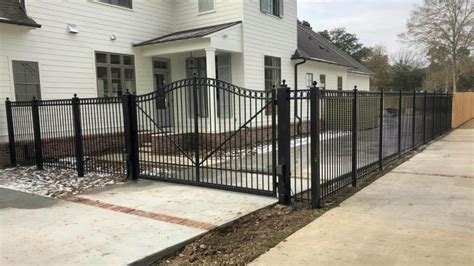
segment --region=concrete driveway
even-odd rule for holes
[[[256,265],[442,265],[474,265],[474,119],[466,125],[454,131],[431,145],[426,149],[344,202],[340,206],[329,211],[319,218],[295,233],[252,263]]]
[[[69,197],[59,200],[6,189],[0,187],[0,265],[29,264],[44,265],[48,264],[65,265],[116,265],[143,262],[160,257],[200,235],[214,228],[230,222],[237,218],[274,203],[277,199],[218,190],[148,181],[139,182],[107,188],[87,194]]]

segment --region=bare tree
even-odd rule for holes
[[[396,52],[392,54],[391,54],[390,58],[393,63],[393,64],[406,65],[417,69],[422,68],[424,64],[423,55],[418,51],[414,49],[402,48]]]
[[[451,65],[453,91],[457,90],[457,82],[459,74],[457,69],[459,53],[462,48],[472,50],[474,38],[474,32],[473,28],[474,24],[472,0],[424,0],[423,6],[418,6],[413,10],[407,23],[407,35],[408,39],[424,46],[427,50],[433,47],[443,48],[449,51],[449,55],[452,66]]]

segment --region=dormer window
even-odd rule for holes
[[[132,0],[99,0],[99,2],[104,3],[121,7],[132,9]]]
[[[198,0],[198,9],[199,13],[202,13],[211,12],[215,10],[215,0]]]
[[[283,0],[260,0],[261,12],[279,17],[282,17],[283,15]]]

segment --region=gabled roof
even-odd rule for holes
[[[133,45],[135,47],[161,43],[187,39],[203,37],[208,35],[225,29],[241,23],[241,21],[236,21],[238,22],[234,22],[216,25],[199,28],[182,31],[176,32],[169,34]]]
[[[0,23],[4,23],[11,24],[26,26],[40,28],[42,25],[37,24],[34,20],[27,16],[26,12],[22,5],[21,5],[19,0],[0,0]]]
[[[293,59],[305,59],[317,61],[325,63],[334,64],[349,67],[351,72],[370,75],[374,75],[374,72],[340,49],[322,36],[306,26],[298,25],[298,48],[293,57]]]

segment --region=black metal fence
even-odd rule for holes
[[[316,207],[348,185],[356,186],[359,179],[372,172],[381,169],[391,161],[450,130],[452,95],[439,93],[342,91],[321,90],[314,85],[311,89],[292,90],[285,85],[271,91],[262,91],[245,89],[215,79],[193,78],[171,83],[151,93],[137,96],[128,93],[120,97],[82,99],[75,96],[71,99],[21,102],[6,101],[8,130],[12,165],[23,164],[35,164],[39,170],[46,166],[73,169],[81,176],[88,172],[99,172],[124,175],[131,179],[142,178],[238,191],[270,196],[278,195],[281,204],[297,200],[310,202]]]
[[[288,202],[292,199],[311,202],[313,206],[318,207],[327,199],[348,185],[356,186],[359,179],[370,173],[381,169],[388,163],[410,151],[448,131],[451,124],[451,113],[452,95],[443,93],[389,92],[372,92],[358,91],[355,87],[354,91],[341,91],[321,90],[314,85],[311,89],[297,90],[280,89],[278,101],[279,115],[279,167],[290,171],[280,171],[279,180],[285,184],[286,197],[280,197],[280,202]],[[290,134],[285,132],[287,125],[298,124]],[[283,95],[287,95],[288,104],[282,103]],[[291,114],[289,118],[280,115],[284,113]],[[291,147],[289,152],[281,147]]]
[[[87,172],[100,172],[125,175],[132,180],[140,178],[218,188],[271,196],[276,194],[276,118],[275,91],[261,91],[245,89],[219,80],[195,77],[170,83],[153,92],[139,96],[128,93],[120,97],[82,99],[75,96],[71,99],[39,101],[35,99],[27,102],[6,102],[11,161],[12,165],[34,163],[41,169],[46,166],[77,170],[78,175],[82,176]]]
[[[48,100],[40,101],[35,99],[27,102],[12,102],[7,99],[6,105],[10,150],[10,159],[13,166],[20,164],[36,164],[38,170],[42,170],[46,166],[77,170],[79,176],[83,176],[85,172],[98,172],[120,174],[125,174],[125,162],[124,153],[125,145],[122,106],[122,97],[80,99],[76,95],[73,99],[59,100]]]

